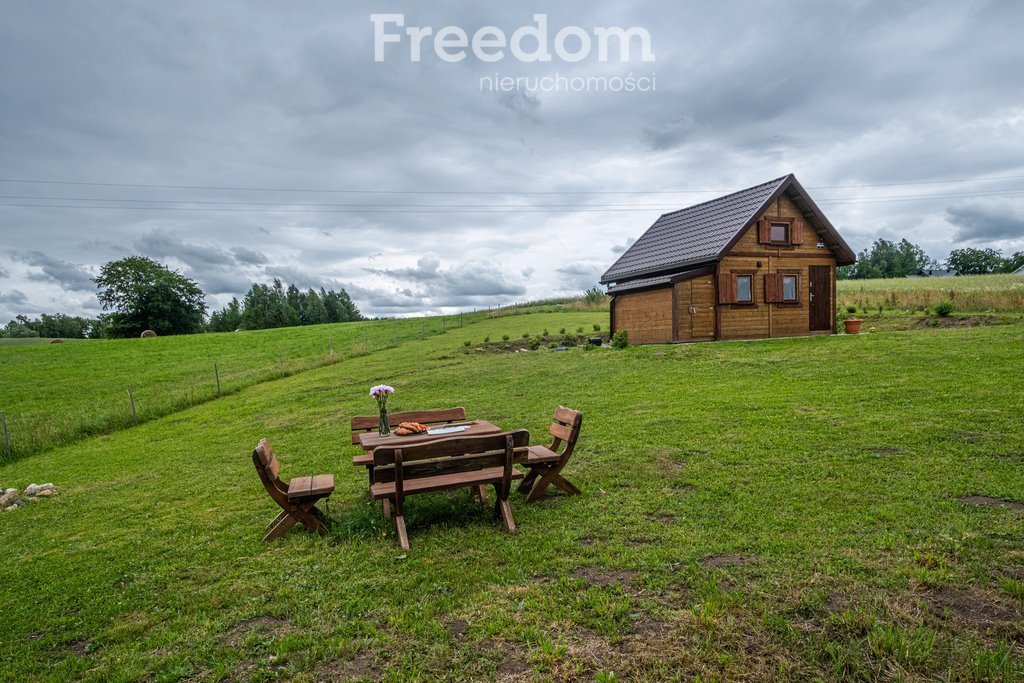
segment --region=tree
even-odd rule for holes
[[[956,271],[961,275],[976,274],[985,274],[997,272],[1003,272],[1007,262],[1002,256],[1000,251],[989,248],[984,249],[967,248],[963,249],[956,249],[951,252],[947,260],[947,268]]]
[[[224,309],[211,313],[208,327],[211,332],[224,332],[238,330],[242,325],[242,312],[241,305],[237,298],[233,297],[231,301]]]
[[[104,309],[115,311],[106,318],[105,335],[113,337],[137,337],[143,330],[150,329],[160,335],[187,334],[201,331],[206,310],[205,295],[194,281],[147,257],[131,256],[104,264],[99,275],[94,281],[100,290],[98,297]]]
[[[898,245],[883,238],[875,241],[871,248],[863,250],[858,256],[855,264],[838,269],[837,278],[844,279],[893,278],[916,274],[920,270],[934,267],[938,264],[919,247],[903,238]]]

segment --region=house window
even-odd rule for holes
[[[736,303],[753,303],[752,284],[752,275],[736,275]]]
[[[770,243],[789,244],[789,223],[772,223],[770,227]]]
[[[797,287],[798,279],[796,275],[784,275],[782,279],[782,298],[783,302],[797,302]]]

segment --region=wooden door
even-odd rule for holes
[[[809,269],[809,330],[814,331],[832,330],[833,309],[831,295],[832,270],[830,266],[819,266],[811,265]]]
[[[711,275],[680,282],[675,285],[676,307],[676,319],[675,340],[680,341],[704,340],[714,338],[714,321],[715,291]]]

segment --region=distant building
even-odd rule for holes
[[[907,276],[910,277],[955,277],[960,275],[958,271],[952,270],[930,269],[922,269],[917,272],[916,276]]]
[[[1012,274],[1016,275],[1020,275],[1024,276],[1024,266],[1022,266],[1015,271],[1014,270]]]

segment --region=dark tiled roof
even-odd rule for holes
[[[623,280],[634,276],[716,259],[720,253],[744,226],[759,214],[765,204],[787,179],[792,177],[787,175],[735,193],[663,215],[604,273],[600,282],[605,283]]]
[[[669,274],[654,277],[634,279],[611,287],[607,290],[607,294],[613,294],[669,284],[675,274]]]

